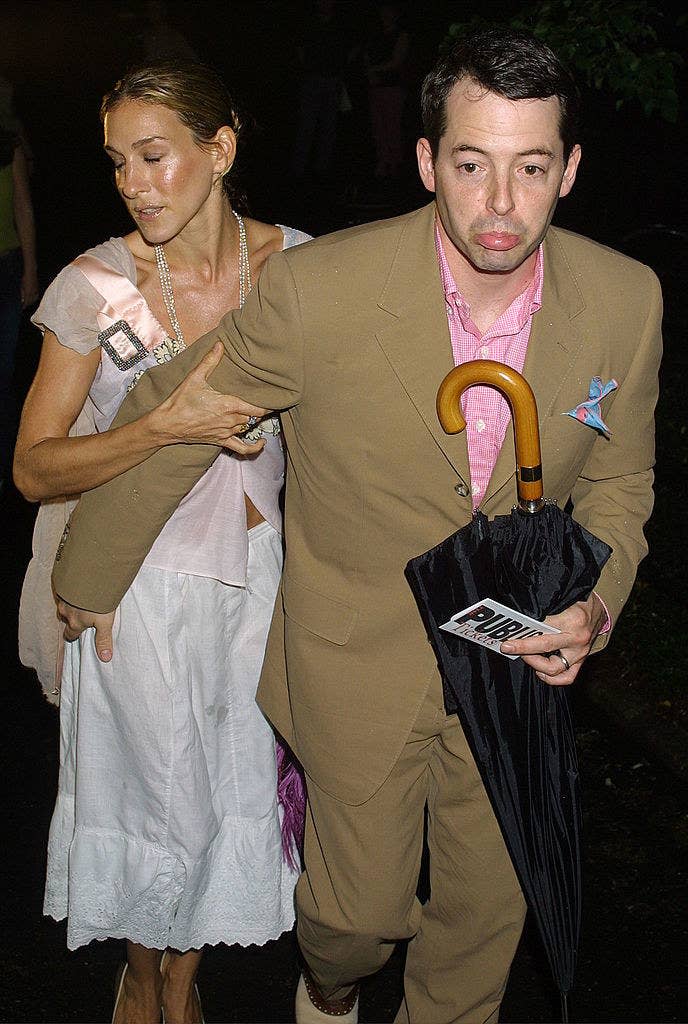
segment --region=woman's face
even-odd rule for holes
[[[205,207],[211,194],[220,195],[220,190],[212,188],[227,165],[221,149],[204,151],[195,143],[191,132],[180,120],[177,114],[164,106],[135,100],[122,102],[106,115],[104,124],[105,150],[114,163],[116,185],[128,210],[145,240],[151,244],[164,243],[179,234]]]

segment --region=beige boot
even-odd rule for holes
[[[296,1024],[333,1024],[335,1019],[346,1024],[358,1024],[358,1011],[359,999],[357,985],[345,999],[329,1002],[323,999],[313,981],[302,973],[298,984],[295,1001],[295,1016]]]

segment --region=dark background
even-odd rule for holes
[[[409,175],[386,192],[376,184],[365,88],[356,60],[351,62],[346,78],[354,109],[340,117],[337,155],[331,176],[319,183],[316,195],[299,195],[288,175],[295,126],[300,74],[296,52],[301,33],[309,20],[310,4],[264,0],[225,2],[168,3],[169,22],[201,58],[215,66],[256,123],[241,158],[254,216],[283,221],[290,212],[300,217],[296,225],[313,233],[420,204],[428,196],[417,183],[414,146],[420,132],[417,92],[422,76],[431,67],[449,24],[474,6],[443,1],[408,4],[406,19],[412,42],[405,132]],[[42,273],[49,278],[67,261],[105,236],[131,228],[111,183],[109,164],[103,154],[98,110],[101,97],[125,68],[142,55],[152,36],[145,23],[146,4],[29,0],[5,2],[0,5],[0,73],[14,83],[18,108],[35,154],[34,182]],[[685,170],[686,132],[683,120],[677,125],[646,117],[633,102],[615,113],[613,97],[593,92],[588,98],[582,141],[584,156],[573,196],[561,204],[556,219],[558,224],[592,234],[596,239],[615,246],[630,232],[652,224],[685,225],[686,203]],[[340,5],[344,27],[342,47],[350,48],[367,38],[376,4],[347,0]],[[485,3],[480,10],[496,18],[514,11],[517,3]],[[682,44],[670,34],[675,20],[668,12],[664,24],[668,47]]]
[[[574,695],[585,802],[585,908],[573,1017],[580,1022],[687,1022],[685,860],[688,848],[685,659],[685,517],[687,453],[684,392],[686,303],[686,128],[645,117],[633,103],[616,112],[613,98],[590,93],[583,142],[584,157],[574,191],[560,206],[555,221],[643,259],[658,270],[667,304],[663,397],[659,409],[657,509],[648,531],[652,553],[643,565],[633,599],[604,658],[593,659]],[[346,79],[354,109],[340,118],[336,159],[330,176],[297,187],[289,173],[300,73],[294,53],[308,18],[307,3],[266,2],[168,3],[169,22],[201,58],[214,64],[257,123],[241,158],[254,216],[303,228],[314,234],[413,208],[429,198],[416,181],[414,146],[419,130],[416,89],[450,23],[474,8],[463,3],[417,3],[406,8],[413,53],[405,128],[409,172],[396,181],[376,182],[364,85],[353,64]],[[103,154],[98,109],[101,96],[150,43],[144,4],[25,1],[0,3],[0,74],[10,80],[33,154],[32,186],[38,227],[39,268],[43,287],[75,255],[105,238],[130,230]],[[122,945],[112,941],[67,953],[64,925],[41,918],[46,835],[57,781],[57,717],[39,694],[34,675],[17,664],[16,610],[21,579],[29,554],[34,510],[9,486],[0,499],[4,554],[0,575],[5,610],[0,638],[4,688],[3,928],[0,940],[0,1022],[106,1021],[111,1013],[114,975]],[[200,981],[207,1021],[289,1021],[298,968],[292,935],[261,949],[216,948],[207,953]],[[538,943],[526,928],[504,1002],[502,1021],[555,1021],[557,1010]],[[364,987],[361,1020],[391,1022],[396,1008],[403,957],[401,949],[383,972]],[[22,400],[39,353],[39,334],[24,322],[17,368],[17,398]],[[374,5],[353,1],[341,4],[347,45],[365,37]],[[638,623],[670,599],[673,630],[664,627],[655,641],[643,641]],[[496,18],[509,16],[514,3],[486,3],[480,9]]]

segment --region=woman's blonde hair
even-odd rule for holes
[[[191,132],[195,142],[202,148],[210,144],[218,130],[227,124],[234,132],[238,143],[244,129],[243,119],[223,81],[216,71],[201,63],[184,59],[155,61],[137,66],[127,71],[103,98],[100,110],[101,121],[123,101],[134,100],[164,106],[177,114],[180,120]],[[245,212],[246,198],[236,181],[234,164],[230,172],[225,173],[222,182],[224,192],[237,212]]]

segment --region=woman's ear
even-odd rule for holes
[[[228,126],[222,126],[215,135],[212,144],[216,158],[216,169],[220,179],[228,173],[234,162],[236,154],[236,136],[234,131]]]

